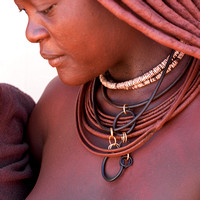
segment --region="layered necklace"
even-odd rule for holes
[[[76,121],[77,131],[80,137],[82,143],[88,150],[96,155],[104,157],[101,169],[102,175],[105,180],[110,182],[115,180],[120,177],[123,171],[133,164],[133,159],[132,155],[135,150],[142,146],[169,120],[175,116],[185,108],[195,97],[199,91],[198,87],[199,83],[199,65],[197,64],[198,60],[192,59],[188,63],[184,70],[175,81],[164,90],[158,94],[156,94],[165,76],[169,71],[170,65],[172,70],[183,56],[183,54],[173,50],[167,59],[165,66],[160,72],[156,72],[150,79],[156,76],[160,73],[156,87],[150,98],[145,101],[130,105],[126,104],[120,105],[112,102],[108,97],[106,91],[107,87],[103,86],[105,82],[105,78],[102,84],[102,76],[100,77],[101,83],[98,77],[94,81],[84,84],[79,92],[76,109]],[[119,109],[119,113],[115,116],[107,114],[100,110],[96,98],[97,89],[102,88],[102,93],[106,101],[112,106]],[[149,105],[156,99],[157,99],[172,88],[183,76],[186,71],[188,73],[184,83],[182,85],[175,93],[159,105],[155,106],[154,108],[148,109]],[[106,163],[110,157],[119,157],[119,172],[113,177],[108,176],[105,170]],[[135,114],[133,109],[140,107],[141,107],[140,113]],[[131,89],[136,89],[132,83]],[[107,84],[111,81],[106,79]],[[140,81],[141,82],[144,86],[144,81]],[[149,80],[147,77],[145,81]]]

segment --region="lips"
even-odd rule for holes
[[[62,65],[65,59],[65,56],[64,55],[60,55],[48,54],[41,53],[41,55],[44,59],[48,60],[49,64],[53,67],[58,67]]]

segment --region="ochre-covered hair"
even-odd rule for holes
[[[200,59],[200,0],[139,0],[98,0],[101,4],[116,16],[144,34],[159,43],[170,48],[180,51],[197,58]]]

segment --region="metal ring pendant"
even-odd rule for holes
[[[117,127],[117,122],[118,120],[121,116],[122,115],[124,114],[124,111],[121,111],[115,118],[113,124],[113,129],[115,132],[115,134],[119,135],[123,135],[116,132],[119,131],[120,131],[125,128],[131,125],[130,129],[126,132],[128,134],[133,130],[136,124],[135,115],[131,110],[127,110],[125,111],[133,116],[133,119],[131,121],[124,125],[120,127]]]

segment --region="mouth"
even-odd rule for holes
[[[41,55],[44,59],[48,60],[49,64],[53,67],[57,67],[61,66],[65,59],[65,56],[64,55],[60,55],[46,54],[41,53]]]

